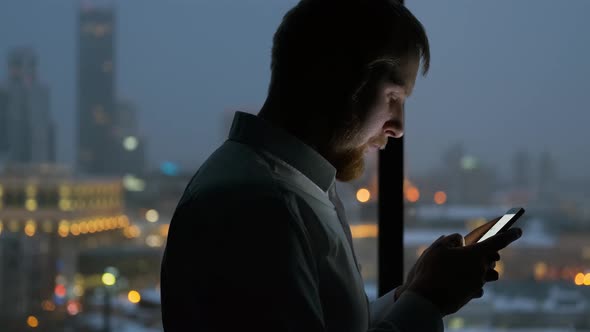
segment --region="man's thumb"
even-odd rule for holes
[[[443,238],[436,241],[440,245],[450,247],[463,247],[465,244],[463,236],[460,234],[456,233],[443,237]]]

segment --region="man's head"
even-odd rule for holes
[[[272,74],[268,97],[260,115],[278,123],[287,130],[314,148],[336,167],[338,180],[347,181],[360,177],[364,168],[364,155],[366,151],[385,146],[389,137],[399,137],[403,136],[404,108],[405,99],[412,93],[421,58],[423,63],[423,75],[428,71],[430,57],[428,41],[422,25],[405,7],[394,0],[303,0],[287,13],[274,36],[271,67]]]

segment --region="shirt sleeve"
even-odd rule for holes
[[[377,323],[383,320],[388,312],[391,311],[393,306],[396,301],[394,296],[396,288],[370,302],[370,322],[372,327]]]
[[[417,331],[440,332],[444,331],[444,326],[441,313],[430,301],[415,293],[407,290],[395,301],[394,296],[395,289],[373,301],[370,306],[371,314],[371,331],[389,331],[404,332]]]

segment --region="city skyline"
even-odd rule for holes
[[[408,102],[406,134],[408,169],[424,172],[440,164],[440,152],[454,142],[463,142],[467,151],[504,172],[509,170],[513,151],[524,149],[535,155],[547,150],[554,154],[564,175],[585,176],[590,160],[582,153],[589,138],[584,126],[590,116],[582,112],[588,66],[580,65],[580,59],[590,56],[590,49],[575,42],[575,32],[589,28],[580,15],[590,5],[582,1],[570,2],[555,13],[549,1],[538,2],[533,11],[525,4],[511,4],[511,13],[504,13],[500,5],[487,4],[416,2],[406,3],[425,24],[432,44],[433,62],[431,73],[425,78],[419,78],[415,92]],[[264,100],[269,74],[271,36],[283,15],[295,2],[269,4],[259,1],[237,5],[228,1],[212,3],[173,2],[166,6],[153,1],[138,2],[115,2],[117,26],[116,51],[116,84],[119,97],[134,100],[141,112],[138,116],[143,135],[150,138],[150,164],[152,168],[167,159],[195,169],[223,141],[225,134],[220,131],[224,109],[256,110]],[[40,77],[52,90],[51,106],[58,129],[58,161],[73,164],[75,159],[77,46],[76,22],[79,9],[75,2],[64,1],[45,4],[12,1],[3,3],[6,9],[0,16],[0,52],[5,56],[11,48],[28,45],[39,54]],[[557,28],[544,25],[544,20],[549,14],[556,15],[562,24]],[[36,17],[35,23],[24,26],[13,17]],[[507,23],[501,27],[494,24],[494,15],[483,15],[488,12],[500,15]],[[516,28],[519,18],[527,13],[528,26]],[[461,53],[452,51],[467,40],[471,45]],[[455,12],[459,20],[450,20],[440,12]],[[568,45],[578,45],[570,52],[562,52]],[[17,39],[8,32],[19,29]],[[0,76],[6,78],[6,70],[2,67]],[[194,142],[190,150],[186,150],[187,142]],[[544,43],[542,38],[549,38],[553,44]],[[224,17],[220,22],[211,17]],[[506,38],[515,33],[518,38]],[[530,53],[543,54],[535,58]],[[551,76],[549,83],[542,79]]]

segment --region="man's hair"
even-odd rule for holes
[[[272,49],[270,94],[282,99],[288,99],[290,103],[296,102],[299,98],[321,102],[326,99],[354,102],[360,92],[375,75],[396,75],[395,69],[399,61],[408,56],[417,55],[422,61],[422,74],[426,74],[429,68],[430,58],[429,43],[423,26],[408,9],[396,0],[302,0],[285,15],[274,36]]]

